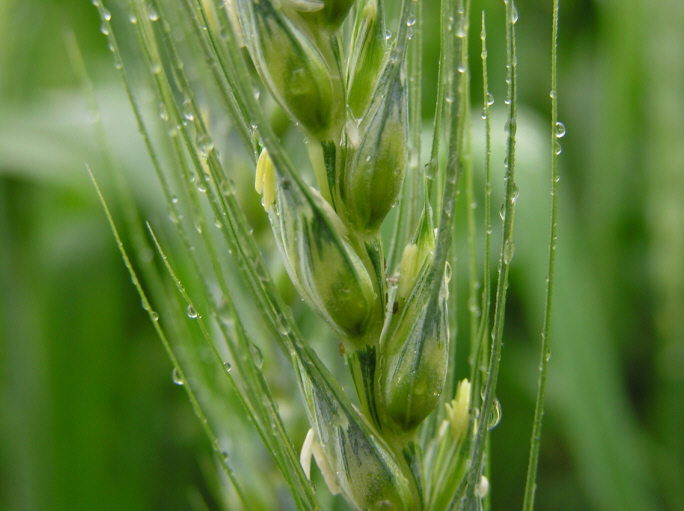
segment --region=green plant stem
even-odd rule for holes
[[[491,308],[491,281],[489,268],[491,252],[491,235],[492,231],[491,220],[491,124],[487,61],[486,32],[485,14],[483,10],[482,15],[481,40],[481,54],[483,70],[483,105],[485,121],[485,179],[484,212],[485,240],[483,274],[482,312],[478,336],[479,343],[471,354],[471,380],[473,389],[479,389],[482,372],[480,366],[487,363],[490,308]],[[490,460],[491,442],[488,436],[485,447],[485,457]],[[486,511],[491,507],[490,493],[483,504]],[[491,462],[485,466],[485,475],[490,479]],[[471,407],[474,400],[471,396]]]
[[[523,511],[532,511],[534,506],[535,491],[541,441],[541,433],[544,410],[546,385],[548,369],[551,352],[550,339],[550,333],[556,249],[557,228],[558,192],[558,155],[556,150],[557,140],[557,109],[558,105],[557,90],[557,47],[559,0],[554,0],[553,5],[552,35],[551,82],[551,178],[551,192],[552,198],[550,235],[544,318],[542,330],[541,354],[538,381],[538,386],[525,489],[523,507]]]
[[[410,120],[409,135],[410,139],[409,166],[410,191],[409,198],[408,218],[413,220],[406,223],[406,237],[410,238],[414,231],[419,217],[421,204],[421,192],[420,187],[423,180],[420,171],[422,123],[422,53],[423,49],[422,36],[422,1],[414,2],[415,6],[413,10],[413,25],[409,28],[413,33],[410,44],[409,63],[409,114]]]

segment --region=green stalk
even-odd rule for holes
[[[558,112],[557,83],[557,60],[559,0],[553,1],[551,76],[551,165],[551,192],[552,198],[550,236],[546,288],[544,320],[542,330],[541,354],[540,361],[537,394],[524,497],[523,511],[532,511],[534,506],[537,473],[541,440],[541,433],[544,408],[548,366],[551,354],[550,333],[556,250],[557,229],[558,191],[559,174],[558,169],[558,162],[557,139],[559,135],[557,121]]]
[[[482,43],[483,95],[483,108],[485,124],[485,179],[484,212],[485,238],[483,274],[482,312],[478,334],[479,344],[475,350],[471,352],[469,359],[471,368],[470,376],[474,389],[480,388],[481,366],[488,363],[488,351],[489,323],[491,304],[491,280],[489,268],[491,253],[491,236],[492,232],[491,217],[491,133],[490,96],[488,82],[485,14],[483,10],[482,17],[481,39]],[[475,393],[473,397],[477,399],[479,393]]]
[[[420,171],[422,123],[422,53],[423,49],[422,42],[422,1],[417,1],[413,10],[413,17],[406,21],[411,24],[406,32],[411,33],[409,59],[409,116],[410,120],[409,135],[410,139],[409,164],[409,204],[407,217],[412,221],[406,222],[406,239],[410,238],[415,230],[420,213],[421,202],[421,192],[420,187],[423,180]]]

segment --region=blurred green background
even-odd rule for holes
[[[83,52],[117,164],[126,172],[145,218],[165,217],[165,210],[145,193],[153,178],[93,5],[83,0],[0,0],[0,510],[183,510],[221,507],[210,491],[211,451],[181,387],[171,384],[171,366],[140,305],[85,170],[86,161],[106,184],[102,155],[93,132],[92,119],[67,54],[64,36],[72,30]],[[550,375],[538,484],[537,510],[684,510],[684,3],[680,0],[561,0],[559,51],[559,117],[569,132],[562,140],[560,215]],[[504,418],[492,435],[492,510],[521,508],[538,365],[548,222],[548,173],[551,1],[518,0],[518,53],[521,121],[518,167],[520,196],[499,395]],[[504,96],[503,7],[500,1],[473,1],[472,51],[474,112],[480,110],[479,11],[488,8],[490,87],[500,107]],[[426,4],[426,32],[436,34],[435,6]],[[425,63],[430,73],[437,59],[428,50]],[[495,171],[502,160],[495,150]]]

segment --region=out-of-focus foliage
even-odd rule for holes
[[[106,186],[108,179],[89,113],[66,52],[65,35],[72,30],[84,54],[116,164],[123,169],[145,217],[163,223],[167,214],[155,197],[149,162],[112,63],[95,9],[87,2],[71,0],[0,0],[0,461],[0,509],[42,510],[109,509],[218,509],[209,447],[182,391],[171,383],[171,366],[140,307],[84,169],[87,161]],[[684,252],[684,4],[677,0],[603,2],[567,0],[561,3],[559,51],[559,116],[569,132],[562,140],[560,215],[550,374],[538,485],[538,510],[684,510]],[[518,1],[519,126],[518,183],[520,189],[502,370],[497,392],[504,418],[491,435],[491,509],[517,509],[522,501],[536,379],[548,226],[548,157],[550,1]],[[489,80],[498,108],[503,104],[505,64],[497,59],[504,42],[502,5],[490,0],[471,4],[475,14],[487,3],[488,13]],[[471,35],[474,111],[479,112],[478,31],[475,23]],[[426,41],[426,92],[434,89],[436,39]],[[425,2],[426,36],[438,36],[429,29],[431,19],[438,19],[435,3]],[[501,136],[493,154],[495,176],[501,176],[503,149]],[[475,147],[483,128],[474,114]],[[435,102],[428,96],[424,103],[428,116]],[[259,208],[257,196],[245,207]]]

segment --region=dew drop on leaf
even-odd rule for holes
[[[174,384],[179,385],[184,385],[184,381],[182,377],[177,368],[174,368],[172,372],[172,380]]]
[[[566,129],[564,124],[561,122],[556,122],[556,138],[560,138],[564,137],[566,133]]]
[[[258,368],[261,368],[263,364],[263,355],[259,347],[252,343],[250,343],[250,351],[254,360],[255,363]]]
[[[502,414],[501,406],[499,401],[495,396],[494,400],[493,405],[490,411],[488,418],[487,426],[488,430],[494,429],[500,422]]]

